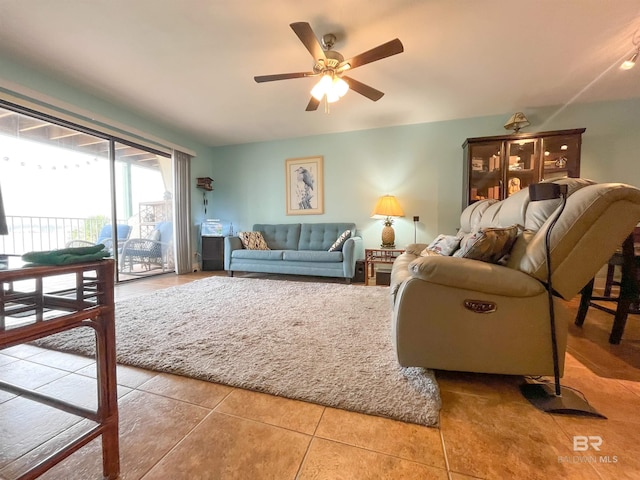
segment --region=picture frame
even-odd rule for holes
[[[286,198],[286,215],[303,215],[324,214],[323,156],[313,156],[315,157],[294,158],[285,160]]]

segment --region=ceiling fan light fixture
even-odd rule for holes
[[[332,86],[333,90],[337,93],[338,97],[342,97],[347,93],[349,89],[349,85],[343,79],[338,77],[334,77]]]
[[[318,101],[322,100],[323,96],[328,92],[331,87],[332,83],[332,78],[330,74],[324,74],[318,83],[313,87],[311,91],[311,95]]]
[[[342,79],[329,73],[325,73],[321,79],[312,89],[311,94],[316,100],[321,101],[326,94],[327,101],[331,103],[335,102],[345,95],[349,89],[349,85]]]
[[[339,100],[340,98],[336,91],[333,90],[329,90],[326,94],[326,98],[328,103],[333,103]]]

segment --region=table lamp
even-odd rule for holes
[[[560,385],[559,358],[556,334],[555,311],[553,302],[552,269],[550,251],[550,243],[551,233],[565,206],[568,189],[567,185],[550,183],[529,184],[529,195],[532,202],[555,199],[561,199],[557,214],[553,217],[546,232],[545,245],[547,272],[547,281],[546,288],[548,296],[548,303],[553,361],[554,375],[554,390],[548,383],[524,383],[520,388],[523,395],[531,404],[540,410],[550,413],[583,415],[606,418],[590,406],[584,397],[580,396],[572,389]]]
[[[372,213],[372,218],[376,218],[385,217],[384,222],[384,226],[382,232],[382,240],[381,247],[391,249],[395,248],[395,233],[392,226],[394,220],[390,217],[400,217],[404,216],[403,211],[398,202],[395,196],[389,195],[385,195],[379,198]]]

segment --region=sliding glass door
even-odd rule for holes
[[[171,159],[154,152],[115,141],[115,204],[118,218],[127,219],[127,224],[130,228],[128,238],[121,239],[119,253],[121,279],[174,271],[173,252],[173,181],[171,165]]]
[[[118,262],[118,280],[173,271],[173,229],[171,159],[165,154],[137,145],[124,143],[107,135],[84,129],[35,112],[0,107],[0,178],[10,234],[0,237],[0,253],[20,255],[29,251],[53,250],[68,247],[102,244]]]

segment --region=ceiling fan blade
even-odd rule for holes
[[[349,64],[348,68],[352,69],[387,57],[401,53],[404,51],[403,45],[398,38],[355,56],[348,60],[342,62],[338,67],[339,70]]]
[[[376,101],[383,97],[384,93],[374,88],[360,82],[356,80],[346,76],[340,77],[348,84],[351,89],[360,94],[368,98],[373,101]]]
[[[306,108],[306,111],[313,111],[317,110],[318,107],[320,103],[321,102],[314,97],[311,97],[311,98]]]
[[[305,22],[297,22],[290,24],[290,26],[307,49],[316,61],[321,60],[326,60],[326,56],[309,23]]]
[[[257,76],[254,77],[254,80],[258,83],[281,80],[289,79],[302,78],[315,76],[319,75],[313,72],[298,72],[296,73],[290,73],[269,75]]]

